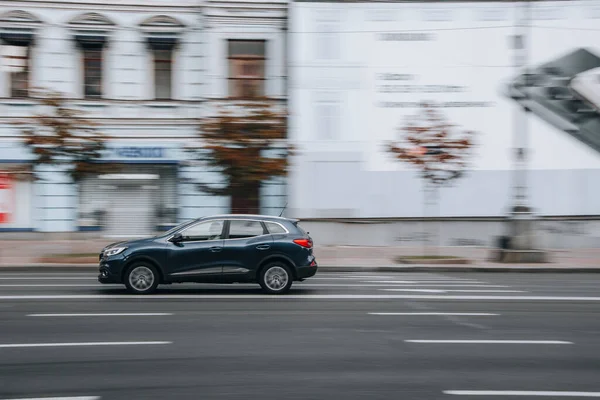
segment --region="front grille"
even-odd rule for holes
[[[101,252],[99,255],[99,260],[102,260],[103,258],[103,254],[105,253]]]

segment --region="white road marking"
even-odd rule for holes
[[[398,299],[421,300],[463,300],[467,301],[480,300],[521,301],[558,301],[581,302],[600,302],[600,297],[570,296],[539,296],[467,295],[414,295],[368,294],[288,294],[280,296],[257,294],[232,294],[228,295],[218,294],[159,294],[150,296],[146,295],[113,294],[67,295],[37,294],[39,295],[0,295],[0,300],[86,300],[109,299],[136,299],[153,300],[176,299],[186,300],[193,299],[217,300],[226,299],[256,299],[278,301],[289,299],[314,300],[344,300],[348,299],[377,300]]]
[[[444,289],[445,292],[452,292],[473,293],[527,293],[527,291],[519,290],[506,290],[484,289],[465,289],[467,290],[461,289]]]
[[[394,281],[399,280],[403,282],[429,282],[433,283],[440,282],[447,282],[451,281],[461,283],[459,282],[470,283],[478,283],[479,281],[475,280],[455,279],[451,278],[439,279],[432,279],[412,278],[396,276],[394,277],[389,276],[385,277],[369,276],[352,277],[342,276],[337,276],[325,277],[321,275],[308,278],[307,279],[313,280],[328,280],[332,281],[339,280],[357,280],[366,281],[372,283],[376,283]]]
[[[450,340],[425,340],[419,339],[417,340],[405,340],[405,342],[410,343],[437,344],[550,344],[554,345],[563,344],[574,344],[568,341],[550,340]]]
[[[441,284],[445,283],[452,284],[468,283],[473,284],[486,284],[486,282],[476,281],[475,280],[469,281],[445,280],[437,280],[433,281],[421,280],[411,280],[391,281],[387,281],[376,280],[372,281],[362,281],[365,283],[375,283],[398,284],[418,284],[416,285],[425,284],[430,284],[428,283],[437,284]]]
[[[77,277],[72,276],[62,277],[55,276],[41,277],[32,277],[34,276],[20,277],[14,276],[8,277],[0,276],[0,280],[87,280],[96,279],[97,281],[97,276]]]
[[[445,293],[445,290],[437,289],[416,288],[396,288],[394,289],[379,289],[377,290],[385,291],[406,292],[413,292],[432,293]]]
[[[55,314],[50,313],[48,314],[28,314],[27,317],[99,317],[122,316],[166,316],[175,315],[172,313],[71,313]]]
[[[387,285],[381,284],[365,284],[365,286],[370,286],[375,285],[382,286],[405,287],[412,287],[416,286],[423,287],[473,287],[496,288],[509,288],[512,286],[502,285],[498,285],[476,284],[458,284],[454,283],[446,284],[439,284],[388,284]]]
[[[600,392],[596,392],[554,391],[485,391],[477,390],[479,391],[471,390],[446,390],[443,394],[463,396],[530,396],[553,397],[600,397]]]
[[[58,343],[27,343],[5,344],[0,344],[0,348],[27,348],[50,347],[69,347],[92,346],[117,346],[140,345],[158,345],[173,344],[169,341],[139,341],[135,342],[131,342],[80,342]]]
[[[390,276],[382,277],[372,276],[350,277],[324,277],[320,275],[313,277],[307,279],[335,280],[339,279],[350,280],[374,281],[374,283],[381,281],[389,282],[390,281],[417,282],[429,282],[433,283],[440,282],[449,282],[449,281],[461,283],[479,283],[477,282],[484,283],[474,279],[452,278],[439,278],[431,279],[433,278],[411,277],[400,274],[395,275],[397,276]]]
[[[431,289],[432,292],[443,293],[450,292],[473,293],[524,293],[527,291],[515,290],[510,290],[484,289],[480,290],[458,289]],[[384,288],[386,289],[377,289],[383,291],[410,291],[411,289]],[[430,289],[416,289],[413,291],[427,291]]]
[[[370,287],[381,288],[392,287],[412,289],[426,287],[426,288],[433,287],[474,287],[497,288],[508,288],[511,286],[495,285],[459,285],[451,284],[439,285],[433,284],[435,285],[420,284],[416,285],[390,284],[359,284],[349,283],[345,284],[339,283],[333,283],[329,284],[321,283],[310,283],[306,281],[301,283],[296,283],[296,285],[303,287]],[[244,284],[249,285],[256,286],[256,284]]]
[[[347,276],[331,275],[330,277],[326,276],[323,276],[323,274],[319,274],[319,276],[317,276],[309,278],[309,279],[314,280],[348,280],[371,279],[393,279],[393,277],[391,276]]]
[[[499,314],[495,313],[459,312],[370,312],[369,315],[386,316],[498,316]]]
[[[98,400],[102,398],[99,396],[78,396],[76,397],[54,397],[32,398],[28,398],[10,399],[13,400]]]
[[[387,285],[380,283],[359,283],[315,283],[303,282],[301,283],[296,283],[297,287],[342,287],[383,288],[398,288],[400,291],[400,288],[411,289],[427,289],[431,287],[435,288],[450,287],[465,287],[465,285],[399,285],[393,284]],[[502,288],[511,287],[509,286],[475,286],[478,287],[483,287],[492,288],[497,287]],[[257,284],[245,284],[246,286],[250,286],[255,287]],[[470,287],[468,284],[466,287]]]
[[[94,270],[94,268],[90,268],[85,272],[51,272],[51,270],[48,272],[38,272],[40,273],[32,272],[0,272],[0,277],[21,276],[27,277],[30,276],[32,277],[37,276],[53,276],[76,277],[85,276],[89,277],[93,276],[97,276],[97,271]]]
[[[101,283],[97,283],[95,284],[0,284],[0,287],[101,287]],[[106,284],[109,285],[120,285],[118,284]]]

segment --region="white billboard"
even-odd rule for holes
[[[523,4],[515,2],[341,3],[293,2],[290,13],[291,85],[290,101],[292,114],[291,137],[309,151],[360,152],[360,171],[405,171],[412,168],[396,162],[384,152],[382,144],[398,138],[398,130],[409,116],[415,114],[421,102],[435,102],[451,123],[478,132],[476,139],[477,146],[471,166],[476,171],[508,171],[514,166],[513,151],[516,130],[515,115],[522,109],[524,93],[528,95],[526,103],[530,110],[526,130],[530,169],[547,171],[600,170],[600,5],[597,0],[532,2],[530,27],[525,38],[528,51],[527,70],[515,67],[515,27],[524,10]],[[487,211],[481,210],[481,215],[496,215],[502,213],[497,205]],[[523,75],[533,73],[533,79],[523,86]],[[451,214],[467,215],[469,206],[465,204],[465,210]],[[552,214],[565,212],[566,205],[559,211],[546,211]],[[477,174],[471,174],[462,180],[473,179]],[[571,209],[576,214],[591,212]],[[345,208],[361,208],[360,203]]]

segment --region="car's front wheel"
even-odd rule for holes
[[[259,279],[259,283],[264,291],[269,294],[282,294],[289,291],[293,282],[293,277],[290,269],[287,265],[276,262],[269,264],[262,269]]]
[[[155,291],[159,282],[159,277],[155,267],[146,263],[136,263],[130,267],[125,276],[125,285],[130,292],[136,294],[149,294]]]

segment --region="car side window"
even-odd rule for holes
[[[181,233],[185,241],[190,241],[215,240],[222,239],[224,220],[214,220],[200,223],[192,226],[182,231]]]
[[[260,221],[240,220],[231,220],[229,228],[229,239],[235,239],[248,238],[258,236],[265,234],[263,226]]]
[[[283,234],[287,233],[286,229],[279,224],[278,223],[270,222],[264,222],[267,227],[268,231],[272,234]]]

